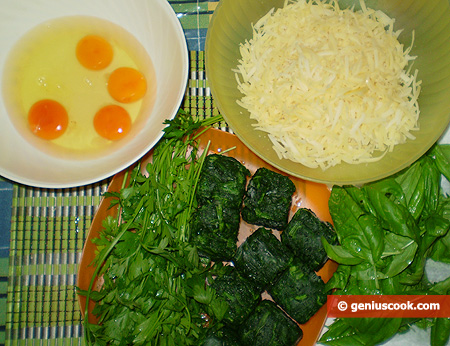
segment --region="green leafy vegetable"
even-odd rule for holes
[[[431,333],[430,338],[431,342],[431,346],[443,346],[447,345],[449,340],[450,340],[450,318],[436,318],[432,327],[431,328]]]
[[[219,330],[215,330],[211,329],[206,338],[202,346],[241,346],[237,333],[233,330],[226,327],[224,327]]]
[[[259,302],[261,298],[260,292],[255,289],[248,281],[243,279],[233,267],[229,267],[233,269],[228,273],[215,279],[211,286],[215,290],[219,297],[219,299],[223,299],[228,306],[227,311],[223,318],[223,320],[227,325],[235,328],[242,324]]]
[[[281,234],[281,242],[292,251],[295,256],[301,258],[304,263],[311,269],[317,271],[323,266],[328,258],[320,238],[324,237],[330,243],[334,245],[336,242],[336,235],[333,228],[328,222],[324,222],[319,219],[312,210],[305,208],[299,208],[292,217],[286,228]]]
[[[276,278],[291,264],[293,257],[292,253],[273,235],[271,230],[264,228],[259,228],[248,237],[239,247],[233,260],[235,266],[241,276],[251,282],[259,291],[259,293],[263,292],[268,285],[275,281]]]
[[[430,284],[425,272],[425,265],[428,258],[444,262],[450,262],[450,199],[442,190],[441,180],[450,178],[450,145],[435,145],[429,152],[408,168],[388,178],[359,187],[351,186],[333,186],[329,202],[329,207],[339,244],[331,244],[323,237],[322,241],[328,256],[339,264],[337,271],[326,285],[326,290],[334,290],[334,294],[445,294],[450,286],[450,278],[435,284]],[[439,345],[448,335],[442,332],[441,324],[448,324],[444,319],[438,319],[434,322],[422,319],[346,318],[336,320],[320,340],[321,344],[342,346],[351,345],[376,345],[385,341],[397,333],[406,331],[412,324],[433,325],[431,344]]]
[[[288,222],[289,212],[292,200],[292,196],[296,189],[295,184],[286,176],[261,166],[253,175],[248,184],[244,199],[244,206],[242,210],[242,218],[247,222],[254,225],[281,230],[285,228]]]
[[[262,300],[260,304],[256,307],[254,311],[244,323],[240,329],[242,345],[247,346],[278,346],[295,345],[296,343],[303,335],[302,331],[298,325],[293,321],[273,302],[269,300]]]
[[[325,290],[325,285],[321,278],[311,269],[296,257],[293,262],[268,289],[269,293],[276,303],[282,307],[284,311],[296,321],[301,324],[306,323],[320,308],[326,302],[327,298]]]
[[[240,220],[240,216],[239,209],[230,208],[223,204],[209,203],[200,207],[194,212],[191,223],[192,235],[192,241],[198,248],[200,255],[208,257],[215,261],[228,261],[232,259],[235,254],[237,247],[237,242]]]
[[[146,167],[148,175],[143,175],[139,166],[131,170],[129,184],[118,192],[107,194],[115,198],[111,206],[119,206],[117,218],[108,217],[103,223],[103,229],[99,238],[95,240],[98,250],[95,262],[97,268],[88,291],[78,291],[96,302],[93,313],[99,317],[99,324],[90,324],[87,319],[87,307],[84,323],[87,345],[198,345],[208,330],[205,326],[214,326],[225,313],[227,306],[217,299],[215,291],[204,283],[222,271],[222,267],[199,257],[196,247],[191,244],[190,215],[196,206],[195,191],[206,151],[198,158],[197,139],[200,128],[218,122],[221,117],[196,120],[181,110],[175,119],[168,121],[164,136],[154,149],[152,160]],[[103,277],[104,283],[99,293],[92,290],[93,281],[96,275]]]
[[[240,211],[245,190],[247,176],[251,175],[246,167],[234,158],[222,155],[212,154],[205,158],[200,174],[197,190],[195,196],[200,206],[194,213],[191,224],[192,229],[193,241],[198,248],[200,254],[206,256],[215,261],[230,261],[233,257],[237,248],[237,240],[240,224]]]
[[[231,208],[237,209],[239,214],[243,197],[245,192],[246,180],[250,173],[248,169],[235,158],[217,154],[211,154],[206,157],[202,168],[196,193],[196,198],[200,205],[211,203],[224,204]]]

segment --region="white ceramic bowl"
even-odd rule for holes
[[[0,13],[0,67],[2,72],[8,53],[16,42],[29,30],[50,19],[76,15],[97,17],[115,23],[133,35],[146,50],[152,61],[156,75],[157,89],[155,102],[151,112],[141,130],[133,135],[127,143],[113,152],[99,158],[83,159],[59,158],[36,148],[19,133],[11,121],[2,98],[0,102],[0,175],[16,182],[32,186],[50,188],[63,188],[79,186],[99,181],[109,177],[134,163],[154,146],[163,135],[164,121],[175,116],[180,106],[186,89],[188,74],[188,54],[186,40],[180,22],[167,0],[127,0],[92,1],[86,0],[16,0],[3,3]]]

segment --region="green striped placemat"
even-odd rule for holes
[[[8,274],[8,267],[9,261],[8,257],[0,257],[0,345],[5,345],[6,329],[6,312],[7,302],[8,280],[7,282]]]
[[[8,281],[8,267],[9,259],[10,237],[10,225],[12,205],[11,207],[13,188],[13,184],[9,181],[0,177],[0,345],[5,345],[6,329],[6,311],[7,303]]]
[[[96,184],[80,188],[59,190],[39,189],[18,185],[13,186],[13,211],[11,221],[11,241],[6,323],[6,344],[11,345],[33,345],[38,339],[40,344],[80,344],[82,332],[80,324],[81,315],[77,305],[75,290],[76,274],[85,238],[95,211],[101,200],[101,196],[108,186],[108,180]]]

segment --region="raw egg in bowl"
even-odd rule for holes
[[[46,0],[37,1],[21,0],[7,5],[0,15],[0,64],[1,68],[0,131],[0,175],[17,182],[37,187],[60,188],[79,186],[95,182],[111,176],[136,161],[153,147],[161,137],[165,126],[164,121],[175,117],[184,96],[188,74],[188,57],[185,37],[180,23],[169,3],[165,0],[137,1],[124,2],[116,0],[103,4],[85,0],[73,2],[67,0],[56,3]]]

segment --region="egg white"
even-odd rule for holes
[[[93,127],[93,118],[100,108],[109,104],[118,104],[128,111],[134,127],[139,127],[144,120],[138,120],[141,115],[149,113],[156,88],[154,73],[150,58],[137,40],[122,28],[108,21],[92,17],[78,16],[53,19],[36,27],[23,36],[10,53],[4,71],[4,83],[9,86],[4,93],[5,103],[9,114],[15,126],[25,139],[30,141],[52,154],[77,155],[81,158],[104,153],[107,149],[118,145],[99,136]],[[69,124],[65,133],[60,137],[51,141],[36,139],[28,128],[27,119],[28,110],[33,104],[42,99],[52,99],[61,103],[69,114]],[[116,101],[107,93],[107,78],[116,68],[125,66],[137,69],[146,77],[149,88],[144,99],[128,104],[122,104]],[[79,40],[89,34],[100,35],[110,42],[113,48],[114,56],[110,65],[103,70],[95,71],[83,67],[76,58],[75,49]],[[134,129],[127,135],[131,138],[138,129]],[[119,142],[126,143],[126,137]]]

